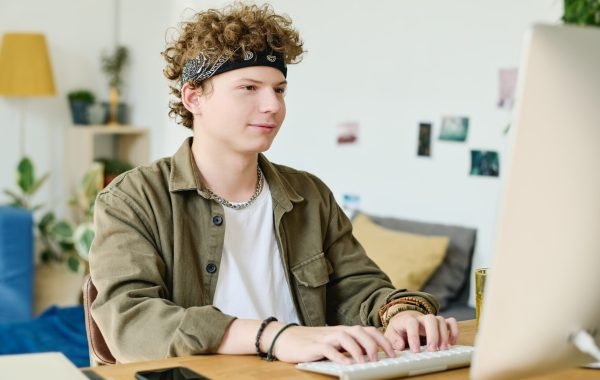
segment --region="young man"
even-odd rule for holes
[[[394,289],[387,277],[368,257],[352,235],[351,224],[336,203],[330,190],[316,176],[269,162],[261,153],[269,149],[284,120],[287,64],[297,62],[302,53],[302,43],[288,18],[275,14],[271,8],[237,4],[222,10],[205,10],[183,26],[179,38],[163,52],[167,63],[165,75],[174,82],[171,113],[194,132],[174,156],[124,174],[99,194],[95,208],[96,233],[90,260],[91,275],[99,294],[91,310],[113,355],[121,362],[204,353],[245,354],[256,353],[289,362],[313,361],[324,357],[343,363],[352,360],[340,352],[347,351],[357,361],[374,360],[380,347],[391,357],[394,349],[418,349],[423,335],[430,350],[446,349],[458,336],[457,321],[436,316],[437,302],[428,294]],[[375,328],[384,325],[385,334]]]

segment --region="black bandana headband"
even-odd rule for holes
[[[182,75],[182,84],[186,83],[191,80],[194,83],[199,83],[215,75],[229,71],[246,67],[255,66],[265,66],[272,67],[281,71],[286,78],[287,74],[287,69],[283,55],[279,53],[266,51],[256,52],[248,51],[243,57],[233,60],[229,60],[226,56],[221,56],[211,65],[205,55],[201,53],[195,58],[187,62],[184,67]]]

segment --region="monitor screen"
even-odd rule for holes
[[[507,173],[504,183],[493,258],[489,274],[471,371],[472,378],[478,379],[521,378],[578,366],[595,361],[592,356],[581,352],[573,343],[573,335],[583,330],[591,335],[597,346],[600,341],[600,28],[536,25],[527,34],[517,89],[517,104],[511,129]]]

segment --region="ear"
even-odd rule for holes
[[[185,83],[181,89],[181,96],[182,102],[185,108],[194,115],[201,114],[201,94],[198,88],[193,88],[189,83]]]

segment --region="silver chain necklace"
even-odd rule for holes
[[[263,174],[260,168],[261,167],[257,167],[257,183],[255,192],[249,200],[243,203],[233,203],[227,200],[212,192],[210,189],[206,188],[206,190],[211,199],[213,199],[222,205],[229,208],[237,210],[245,209],[249,206],[255,201],[262,191],[263,187]]]

